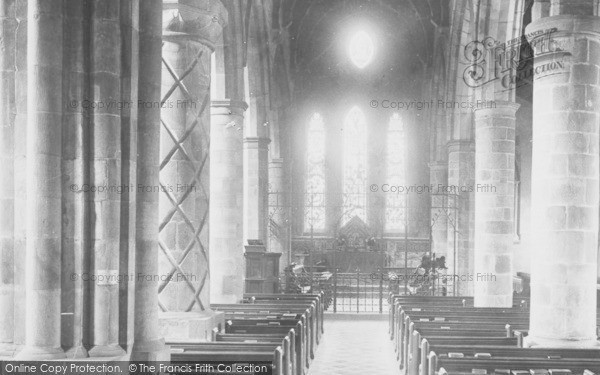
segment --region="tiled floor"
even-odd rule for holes
[[[356,374],[399,375],[400,373],[388,332],[387,315],[337,314],[326,314],[325,319],[325,331],[322,342],[317,349],[314,360],[309,370],[309,375],[352,375]]]

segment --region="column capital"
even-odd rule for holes
[[[509,117],[514,118],[518,109],[520,108],[520,104],[510,101],[492,101],[493,106],[479,107],[474,110],[476,117]]]
[[[228,14],[226,9],[219,0],[163,0],[163,39],[171,41],[194,40],[206,46],[214,51],[217,40],[221,34],[223,29],[227,24]]]

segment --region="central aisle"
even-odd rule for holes
[[[352,314],[326,314],[324,320],[325,331],[322,337],[322,342],[317,348],[314,360],[309,370],[308,375],[346,375],[383,374],[387,375],[400,374],[393,347],[388,334],[388,314],[374,315]]]

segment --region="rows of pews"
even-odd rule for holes
[[[241,304],[214,304],[210,307],[215,311],[224,312],[226,326],[215,328],[212,333],[212,340],[208,342],[167,342],[171,349],[171,362],[207,362],[272,363],[272,374],[277,375],[305,375],[314,355],[316,348],[324,331],[323,322],[324,311],[323,294],[263,294],[259,295],[245,295]]]
[[[394,344],[400,368],[406,375],[485,374],[518,375],[565,375],[578,374],[593,375],[600,372],[600,349],[558,349],[524,348],[523,341],[528,332],[529,322],[529,299],[521,298],[510,308],[474,308],[473,298],[465,297],[405,296],[390,294],[389,326],[390,337]]]

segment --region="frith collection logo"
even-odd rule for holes
[[[491,37],[487,37],[481,41],[473,41],[465,46],[464,53],[468,65],[463,74],[463,79],[466,85],[471,88],[477,88],[498,81],[505,90],[513,89],[531,83],[534,77],[541,74],[550,74],[556,71],[561,71],[565,69],[564,57],[570,55],[555,37],[557,28],[545,29],[513,39],[506,42],[500,42]],[[555,59],[534,67],[534,58],[553,54]]]

